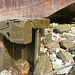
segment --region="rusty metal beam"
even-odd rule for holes
[[[9,17],[7,18],[12,17],[19,17],[34,18],[39,18],[46,17],[58,11],[63,8],[72,4],[75,3],[75,0],[0,0],[0,18],[4,18],[5,16],[5,18]]]

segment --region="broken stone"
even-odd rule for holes
[[[50,54],[55,53],[56,49],[56,48],[60,48],[60,45],[59,44],[55,42],[51,42],[51,43],[45,45],[49,50]]]
[[[56,55],[57,54],[54,53],[50,54],[49,58],[51,61],[55,61],[56,59]]]
[[[11,66],[8,71],[12,73],[12,75],[20,75],[18,71],[12,66]]]
[[[46,28],[45,31],[45,36],[48,35],[50,31],[49,32],[50,28]]]
[[[62,35],[61,38],[66,38],[67,39],[72,38],[70,39],[74,38],[70,35]]]
[[[11,70],[10,72],[6,70],[2,70],[4,71],[0,72],[0,75],[12,75],[12,74]]]
[[[61,67],[64,67],[64,66],[68,65],[68,63],[65,64],[64,65],[61,59],[58,59],[57,57],[55,61],[52,61],[53,68],[54,70],[60,69]],[[58,71],[57,71],[57,74],[68,74],[72,67],[72,66],[71,67],[65,68]],[[69,64],[70,64],[70,63]]]
[[[72,66],[65,68],[57,72],[57,74],[68,74],[72,68]],[[69,65],[71,63],[67,63],[63,65],[58,66],[60,67],[58,68]]]
[[[72,48],[69,50],[73,57],[75,56],[75,47],[73,48]]]
[[[49,49],[48,48],[44,48],[44,53],[48,52],[46,51],[48,50],[49,52]]]
[[[61,42],[63,40],[66,40],[66,38],[60,38]]]
[[[57,33],[57,34],[53,32],[52,35],[52,40],[56,41],[60,39],[61,38],[59,33]]]
[[[75,75],[75,66],[74,64],[73,68],[68,75]]]
[[[60,45],[59,44],[55,42],[51,42],[51,43],[44,45],[46,46],[50,49],[55,48],[60,48]]]
[[[51,25],[50,23],[50,28],[53,28],[58,26],[58,23],[52,23]]]
[[[72,27],[75,27],[75,24],[71,24]]]
[[[45,56],[41,56],[38,61],[35,68],[34,73],[36,75],[36,74],[39,75],[45,74],[52,71],[52,65],[49,59]]]
[[[50,52],[48,50],[45,52],[45,56],[49,57]]]
[[[2,47],[0,47],[0,70],[1,71],[5,69],[7,69],[11,67],[13,63],[12,59],[7,50],[4,46],[2,42],[0,42],[0,46],[2,45]]]
[[[56,53],[59,52],[59,48],[57,48],[56,51]]]
[[[71,27],[71,30],[74,34],[75,32],[75,27]]]
[[[69,49],[73,47],[74,47],[73,41],[72,43],[70,40],[63,40],[60,42],[60,46],[64,49]]]
[[[48,31],[45,31],[45,36],[49,34]]]
[[[29,62],[25,60],[20,59],[16,61],[14,65],[14,68],[21,74],[27,73],[26,74],[29,72],[30,68]]]
[[[49,34],[45,36],[45,37],[42,41],[44,45],[52,42],[52,33],[49,33]]]
[[[53,28],[46,28],[45,31],[45,35],[49,35],[48,34],[53,32]]]
[[[70,52],[67,52],[63,50],[60,50],[57,54],[58,58],[62,59],[62,61],[73,62],[74,62],[74,60]]]
[[[53,69],[57,69],[58,67],[62,65],[62,60],[57,58],[53,61],[52,60]]]
[[[63,64],[62,60],[55,57],[56,59],[54,61],[52,61],[53,68],[54,70],[60,69],[60,68],[65,66],[71,63],[66,62],[66,64]],[[67,68],[64,68],[64,69],[57,71],[57,74],[68,74],[72,67],[72,66]],[[53,59],[52,60],[53,60]]]
[[[44,53],[44,46],[41,42],[40,51],[42,53]]]
[[[62,34],[64,32],[68,32],[71,28],[71,26],[69,25],[58,25],[54,30],[54,32]]]

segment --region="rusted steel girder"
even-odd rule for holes
[[[35,18],[46,17],[52,14],[65,7],[71,4],[75,3],[75,0],[0,0],[0,18],[4,18],[7,17],[5,18],[9,17],[7,18],[12,17],[22,17],[31,18]]]

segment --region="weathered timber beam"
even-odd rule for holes
[[[38,57],[39,45],[39,30],[38,28],[35,32],[35,45],[34,58],[34,65],[35,67]]]
[[[51,20],[47,19],[43,18],[44,19],[34,19],[32,20],[33,26],[33,28],[39,28],[44,29],[49,27],[50,21]]]
[[[24,19],[9,19],[2,21],[0,21],[0,33],[6,37],[6,38],[12,42],[20,44],[27,44],[32,42],[32,28],[36,28],[34,29],[39,28],[44,29],[48,27],[50,23],[50,20],[48,19],[26,19],[22,18]]]

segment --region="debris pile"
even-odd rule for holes
[[[43,37],[41,37],[41,41],[40,52],[41,52],[40,56],[37,61],[33,74],[36,75],[43,75],[49,73],[51,73],[57,75],[75,75],[75,67],[73,64],[72,66],[71,64],[75,63],[75,24],[61,24],[61,25],[57,23],[52,23],[54,24],[51,24],[49,28],[45,29],[45,36]],[[30,73],[30,65],[28,61],[20,59],[16,61],[14,59],[12,62],[12,59],[7,50],[6,47],[5,48],[3,44],[0,40],[0,59],[1,57],[0,63],[1,64],[0,67],[3,67],[1,68],[0,69],[0,75],[13,75],[11,74],[16,75],[25,75]],[[2,61],[5,63],[1,63]],[[71,65],[71,66],[69,66],[67,65]],[[64,67],[66,66],[68,66],[68,67]]]
[[[37,62],[34,72],[34,74],[40,75],[48,73],[61,68],[61,67],[64,68],[63,67],[71,64],[74,63],[75,59],[74,60],[75,56],[75,26],[74,28],[75,24],[64,24],[52,23],[49,28],[45,29],[45,36],[43,37],[41,37],[41,45],[40,50],[41,54],[39,60]],[[57,75],[60,74],[67,74],[72,75],[71,72],[72,74],[72,69],[74,73],[73,75],[75,75],[75,73],[73,67],[74,66],[70,66],[65,68],[56,72]],[[49,71],[48,69],[49,67]]]

